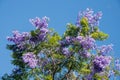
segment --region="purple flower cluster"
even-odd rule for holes
[[[62,49],[63,54],[67,56],[68,56],[72,53],[69,51],[69,48],[66,48],[66,47]]]
[[[94,49],[96,47],[95,40],[92,38],[88,36],[89,37],[77,36],[76,38],[74,37],[66,37],[65,40],[61,41],[61,43],[60,44],[64,46],[67,45],[73,44],[75,42],[81,43],[80,44],[85,50]]]
[[[60,41],[60,43],[62,47],[72,44],[75,38],[73,37],[67,36],[64,40]]]
[[[99,12],[95,14],[92,14],[95,12],[91,9],[87,8],[86,11],[80,12],[79,13],[77,19],[76,26],[80,27],[81,26],[80,23],[81,18],[86,17],[88,20],[88,22],[91,27],[98,26],[99,24],[99,20],[100,20],[102,16],[102,12]]]
[[[91,53],[90,52],[86,52],[86,54],[85,52],[83,56],[87,58],[90,58],[91,57]]]
[[[46,17],[44,17],[41,19],[37,17],[34,19],[30,19],[30,21],[36,28],[37,29],[45,28],[48,27],[48,22],[49,18],[45,16]]]
[[[81,43],[81,40],[82,42],[84,38],[82,37],[84,36],[77,36],[75,40],[76,41],[80,43]]]
[[[115,62],[115,66],[117,70],[120,70],[120,63],[119,59],[116,59]]]
[[[39,41],[43,41],[45,39],[47,32],[49,32],[48,28],[47,30],[48,24],[48,22],[49,18],[45,17],[44,17],[41,19],[37,17],[34,19],[30,19],[30,21],[36,28],[37,29],[39,30],[39,34],[38,32],[36,37],[32,37],[31,40],[32,41],[38,40]]]
[[[82,56],[88,58],[92,55],[91,54],[88,50],[97,48],[96,47],[95,40],[92,38],[88,36],[86,37],[82,36],[72,37],[67,36],[64,40],[62,40],[60,44],[63,46],[61,46],[62,48],[62,53],[66,55],[67,56],[68,56],[72,53],[70,52],[68,47],[71,45],[71,46],[75,44],[76,44],[82,48],[82,50],[80,49],[78,53]]]
[[[24,49],[25,48],[25,44],[29,38],[30,36],[31,35],[27,32],[19,33],[19,31],[13,31],[13,37],[7,37],[7,40],[10,41],[14,42],[17,46],[19,49]]]
[[[103,55],[107,54],[108,53],[113,50],[112,45],[113,47],[112,43],[111,45],[105,45],[101,46],[99,50],[100,50],[100,54]]]
[[[29,42],[31,44],[32,42],[32,44],[36,41],[43,41],[45,39],[46,35],[49,30],[47,29],[48,23],[47,23],[49,19],[46,17],[44,17],[41,19],[37,17],[34,19],[30,19],[30,21],[36,28],[36,29],[40,30],[39,31],[36,36],[32,37],[34,36],[31,36],[31,34],[27,32],[19,33],[19,31],[13,31],[13,37],[7,37],[8,41],[11,41],[15,43],[15,45],[16,43],[19,48],[23,48],[25,44]]]
[[[79,51],[79,54],[85,58],[90,58],[91,57],[91,53],[86,50],[82,50],[84,51]]]
[[[86,50],[93,49],[95,49],[96,44],[95,46],[95,40],[93,38],[89,37],[85,37],[81,42],[82,47]]]
[[[49,59],[44,59],[46,60],[43,60],[41,64],[42,68],[44,68],[48,63],[49,65],[50,61]]]
[[[38,64],[38,58],[37,60],[36,55],[31,52],[29,52],[25,54],[22,56],[22,58],[25,64],[26,62],[28,64],[30,68],[35,68]]]
[[[29,36],[30,38],[30,34],[27,32],[19,33],[19,31],[13,31],[13,37],[7,37],[8,41],[11,41],[15,43],[16,44],[20,44],[20,43],[25,41]]]
[[[112,58],[111,56],[105,56],[99,55],[101,56],[95,56],[95,59],[93,61],[94,69],[96,72],[100,72],[108,66],[109,66]]]
[[[108,76],[109,78],[115,74],[116,73],[112,70],[110,70],[108,74]]]

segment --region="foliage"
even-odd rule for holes
[[[48,28],[48,22],[49,18],[45,17],[41,19],[37,17],[35,19],[31,19],[30,21],[36,28],[36,29],[29,32],[27,32],[19,33],[18,31],[14,31],[12,37],[8,37],[9,42],[10,41],[14,43],[10,44],[9,45],[8,43],[7,48],[12,51],[12,55],[13,61],[12,59],[12,64],[16,67],[13,69],[11,74],[6,74],[0,79],[5,80],[28,80],[32,79],[37,80],[104,80],[109,80],[111,76],[115,74],[115,76],[120,75],[119,71],[116,70],[120,69],[120,65],[119,60],[117,60],[114,65],[113,57],[109,55],[112,49],[112,45],[109,45],[99,46],[95,43],[98,41],[102,41],[107,39],[109,35],[103,32],[98,28],[99,24],[98,24],[100,19],[101,19],[102,14],[103,13],[99,12],[95,14],[94,15],[93,10],[87,8],[86,10],[82,12],[78,15],[76,24],[69,23],[65,32],[61,37],[57,32],[56,32],[51,29]],[[110,65],[113,64],[113,66]]]

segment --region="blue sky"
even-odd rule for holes
[[[105,32],[109,34],[110,35],[108,40],[105,41],[100,43],[101,44],[108,44],[113,43],[114,45],[114,52],[113,50],[114,56],[120,56],[120,47],[119,49],[120,43],[120,35],[119,37],[120,31],[119,32],[120,28],[120,0],[0,0],[0,76],[4,74],[5,73],[10,73],[12,68],[15,66],[11,65],[10,60],[12,60],[11,56],[10,56],[12,52],[6,49],[6,44],[9,43],[6,39],[6,36],[10,36],[12,31],[15,30],[19,30],[20,32],[25,31],[29,31],[35,28],[29,23],[29,19],[31,18],[35,18],[36,16],[40,17],[47,16],[50,18],[49,27],[51,27],[55,29],[59,34],[61,34],[65,31],[66,27],[66,23],[71,22],[71,23],[75,23],[76,19],[76,17],[79,11],[84,10],[87,8],[91,8],[95,11],[101,11],[103,12],[103,16],[101,21],[100,19],[100,30]]]

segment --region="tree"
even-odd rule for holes
[[[72,24],[72,23],[67,24],[67,28],[63,35],[61,36],[56,32],[52,29],[48,29],[48,24],[49,18],[45,17],[41,19],[37,17],[35,19],[31,19],[30,21],[36,28],[36,29],[29,32],[25,32],[19,33],[19,31],[13,31],[13,36],[8,38],[9,41],[14,42],[11,44],[7,44],[7,48],[13,52],[12,55],[13,61],[12,59],[12,64],[16,67],[13,69],[11,74],[5,74],[2,78],[2,80],[28,80],[32,79],[37,80],[100,80],[104,79],[105,80],[109,80],[110,78],[113,74],[118,75],[119,75],[119,71],[117,71],[120,67],[119,60],[116,60],[115,66],[113,57],[108,54],[112,51],[112,45],[105,45],[99,46],[95,43],[98,41],[102,41],[107,39],[109,35],[99,30],[99,21],[102,17],[102,13],[100,12],[94,14],[92,9],[87,8],[85,11],[79,13],[78,15],[76,24]],[[113,66],[110,65],[113,64]]]

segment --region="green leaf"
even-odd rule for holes
[[[80,34],[84,35],[84,36],[88,35],[90,29],[87,25],[87,27],[83,27]]]
[[[37,34],[33,29],[31,32],[30,31],[31,36],[35,37]]]
[[[75,36],[73,37],[77,36],[80,29],[74,25],[73,24],[69,24],[68,26],[67,24],[67,29],[65,33],[64,32],[64,36]]]
[[[94,75],[95,80],[96,79],[97,80],[109,80],[108,76],[106,75],[101,75],[97,73]]]
[[[66,58],[62,55],[58,53],[56,54],[52,54],[52,57],[58,59],[62,59]]]
[[[53,80],[51,75],[47,75],[46,77],[45,75],[45,80]]]
[[[96,40],[104,40],[108,38],[108,34],[101,32],[94,32],[91,34],[92,38],[94,38]]]
[[[80,73],[85,75],[90,74],[91,70],[83,68],[80,70]]]
[[[50,36],[49,34],[48,39],[48,43],[49,45],[53,45],[54,46],[59,44],[59,40],[62,38],[57,34],[55,34],[57,33],[53,34],[53,36]]]
[[[83,27],[88,27],[88,21],[86,17],[83,17],[80,22],[80,23],[82,26]]]

